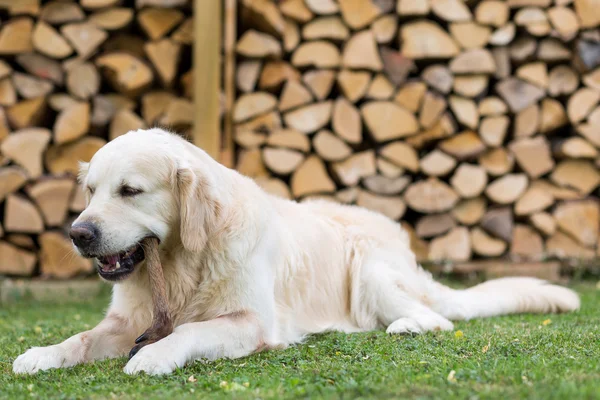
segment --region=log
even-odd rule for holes
[[[98,95],[93,98],[93,110],[91,122],[93,126],[106,126],[112,119],[117,110],[122,109],[133,110],[136,105],[133,101],[123,96],[112,93],[114,94]]]
[[[291,59],[292,65],[299,68],[312,66],[316,68],[334,68],[340,66],[340,53],[336,46],[329,42],[322,40],[314,40],[302,44],[293,52]]]
[[[415,69],[415,65],[413,61],[405,56],[401,53],[392,49],[392,48],[383,46],[380,50],[380,54],[383,62],[383,69],[386,75],[395,86],[399,86],[404,84],[410,73]]]
[[[64,222],[68,213],[69,205],[75,182],[71,179],[60,179],[50,179],[42,180],[27,188],[27,193],[30,198],[34,200],[41,212],[46,226],[51,227],[61,226]]]
[[[96,68],[93,64],[87,62],[76,65],[67,72],[67,76],[66,83],[68,92],[79,99],[86,100],[98,94],[100,86],[100,77]]]
[[[10,106],[14,105],[17,101],[17,94],[15,88],[11,79],[10,78],[6,78],[0,81],[0,106]]]
[[[455,261],[457,262],[470,260],[471,256],[471,246],[469,232],[467,228],[463,227],[456,227],[445,235],[433,239],[430,244],[429,255],[429,259],[433,261]]]
[[[72,212],[79,213],[83,211],[86,206],[86,197],[83,188],[81,184],[77,183],[73,189],[71,198],[69,202],[69,207],[68,209]]]
[[[21,54],[18,54],[15,59],[18,64],[28,73],[43,79],[47,79],[58,85],[62,85],[64,80],[63,76],[64,76],[62,67],[58,61],[52,59],[36,53],[25,53]]]
[[[544,210],[550,207],[554,204],[554,198],[551,194],[537,186],[532,186],[527,189],[527,190],[520,199],[516,202],[514,210],[516,216],[523,216],[533,214]]]
[[[462,198],[471,198],[479,196],[484,190],[488,182],[487,175],[485,169],[479,166],[465,163],[461,163],[450,180],[451,185],[460,196]]]
[[[243,175],[250,177],[255,179],[261,177],[268,177],[269,173],[267,171],[265,167],[262,159],[262,155],[260,149],[252,149],[250,150],[240,151],[238,157],[236,166],[236,170]]]
[[[71,278],[79,274],[88,274],[94,271],[93,263],[91,259],[86,259],[74,253],[72,247],[71,241],[62,234],[58,232],[48,231],[39,236],[40,248],[40,264],[42,276],[63,279]]]
[[[568,124],[568,120],[567,115],[563,106],[558,100],[547,98],[542,100],[541,115],[540,128],[540,132],[545,134],[550,133]]]
[[[54,85],[50,82],[42,79],[18,72],[14,72],[12,76],[12,81],[17,92],[22,98],[29,99],[46,96],[54,90]],[[14,100],[10,103],[14,104]]]
[[[508,21],[509,15],[509,7],[505,1],[497,0],[484,0],[478,4],[475,10],[475,18],[480,24],[489,25],[499,28],[505,26]]]
[[[135,131],[141,129],[145,129],[147,126],[145,122],[136,114],[132,111],[125,109],[116,112],[112,120],[109,125],[109,140],[113,140],[117,137],[122,135],[130,131]]]
[[[0,32],[0,55],[11,55],[25,53],[33,51],[33,45],[32,41],[33,33],[33,21],[29,18],[20,18],[18,19],[14,19],[3,25],[2,29]]]
[[[43,232],[44,228],[44,224],[41,216],[36,208],[28,199],[23,196],[14,194],[9,194],[6,199],[4,210],[4,229],[8,232],[30,233],[35,234]]]
[[[332,112],[333,105],[331,101],[326,101],[305,106],[289,112],[284,115],[284,120],[286,125],[299,131],[305,133],[312,133],[322,128],[330,121]]]
[[[152,126],[163,116],[171,102],[175,100],[175,96],[171,93],[166,91],[157,91],[153,92],[149,92],[143,95],[141,101],[141,113],[144,120],[148,125]]]
[[[339,12],[339,5],[335,1],[331,0],[305,0],[306,6],[314,13],[318,15],[326,15],[335,14]]]
[[[529,137],[534,135],[538,132],[540,125],[540,109],[537,104],[533,104],[528,107],[524,109],[517,113],[515,120],[514,127],[514,136],[518,138],[523,137]]]
[[[476,157],[485,151],[485,146],[476,133],[472,131],[465,131],[450,138],[444,140],[439,144],[439,148],[443,151],[451,155],[460,160],[465,160]]]
[[[312,19],[314,16],[310,9],[305,4],[304,0],[288,0],[279,5],[280,10],[283,15],[292,19],[298,22],[305,23]]]
[[[406,142],[412,146],[417,149],[421,149],[433,142],[446,138],[453,135],[455,133],[454,129],[449,130],[444,121],[447,115],[446,113],[432,128],[421,131],[415,135],[406,138]],[[451,120],[451,116],[447,119]]]
[[[575,0],[575,10],[579,19],[581,24],[581,28],[590,28],[597,27],[600,22],[600,11],[599,11],[596,3],[592,0]]]
[[[113,7],[115,8],[110,8],[96,12],[89,17],[88,21],[100,28],[109,31],[114,31],[122,29],[128,26],[133,19],[134,13],[132,9],[121,7]]]
[[[444,234],[456,227],[456,222],[447,212],[442,214],[434,214],[421,217],[417,222],[415,228],[417,236],[421,238],[430,238]]]
[[[9,135],[10,129],[8,125],[8,122],[4,110],[0,108],[0,143]],[[0,157],[0,166],[8,162],[3,159],[3,157]]]
[[[386,101],[372,101],[364,104],[361,108],[361,113],[366,125],[374,139],[378,142],[382,142],[404,137],[409,136],[417,132],[418,128],[418,124],[416,119],[412,113],[398,105],[392,102]]]
[[[510,251],[511,255],[520,258],[531,260],[539,260],[543,257],[544,249],[542,238],[537,232],[527,225],[520,224],[516,224],[513,230],[513,237],[511,242]]]
[[[416,182],[410,185],[406,190],[404,197],[407,204],[413,210],[424,213],[433,213],[444,212],[452,209],[459,199],[458,194],[449,186],[436,178],[428,178],[428,179]]]
[[[424,97],[427,90],[427,86],[422,82],[417,81],[415,82],[409,82],[402,86],[394,98],[394,102],[395,102],[409,111],[415,113],[420,109],[422,101]]]
[[[587,141],[585,139],[578,137],[573,137],[558,141],[552,144],[553,155],[558,158],[573,158],[577,159],[580,158],[595,159],[599,154],[597,149]]]
[[[353,30],[358,30],[364,28],[376,19],[381,13],[381,9],[370,1],[352,0],[338,0],[340,10],[345,23]]]
[[[513,215],[510,207],[502,207],[498,208],[493,208],[488,210],[483,216],[481,220],[480,225],[484,230],[493,236],[503,240],[508,243],[511,242],[513,233]]]
[[[42,155],[46,149],[51,137],[50,133],[47,129],[41,128],[30,128],[23,129],[13,133],[0,143],[0,150],[4,156],[21,166],[26,170],[30,178],[37,178],[43,173],[42,160]]]
[[[274,132],[269,135],[267,140],[267,144],[273,147],[280,147],[297,150],[301,152],[306,153],[310,152],[310,143],[309,138],[305,135],[299,132],[292,129],[283,129]]]
[[[252,149],[260,147],[266,142],[266,135],[262,133],[249,131],[240,131],[235,133],[234,139],[235,143],[240,146],[246,149]]]
[[[137,20],[139,25],[151,40],[157,40],[162,38],[174,28],[179,25],[184,18],[183,12],[175,9],[147,8],[140,11],[137,15]]]
[[[120,0],[81,0],[80,3],[83,8],[92,10],[99,9],[116,5]],[[136,0],[136,7],[141,7],[137,3],[145,0],[143,0]],[[165,1],[173,1],[171,0],[162,0]],[[153,1],[151,0],[146,0],[147,1]]]
[[[79,138],[88,133],[90,125],[90,105],[86,102],[78,102],[62,110],[57,117],[53,128],[54,136],[54,141],[58,144],[69,142]]]
[[[349,157],[352,153],[352,149],[342,140],[327,130],[322,130],[317,133],[313,139],[313,146],[317,154],[324,160],[332,162],[340,161]]]
[[[17,166],[8,166],[0,168],[0,201],[2,201],[11,193],[15,192],[25,185],[28,179],[28,175],[27,171]]]
[[[474,22],[464,21],[462,22],[450,24],[449,29],[451,34],[458,44],[464,49],[473,49],[485,47],[489,42],[491,35],[491,29],[487,27]]]
[[[79,162],[89,162],[94,154],[106,143],[103,139],[95,137],[84,137],[76,141],[61,146],[54,145],[49,147],[44,156],[45,165],[49,172],[55,175],[59,175],[65,173],[69,173],[75,176],[79,173]]]
[[[495,30],[492,34],[489,39],[489,44],[497,46],[503,46],[507,45],[512,42],[515,37],[516,33],[516,27],[514,23],[511,22]]]
[[[363,179],[363,183],[366,188],[370,191],[376,194],[385,195],[393,195],[400,194],[411,182],[411,178],[408,176],[400,176],[395,178],[391,178],[381,175],[373,175]]]
[[[422,72],[421,77],[429,86],[444,94],[448,94],[452,88],[453,84],[454,78],[452,74],[448,68],[444,65],[440,64],[435,64],[428,67]]]
[[[373,22],[371,28],[378,44],[386,44],[392,41],[396,34],[398,26],[397,18],[393,15],[385,15]]]
[[[388,178],[397,178],[404,174],[404,169],[388,161],[382,157],[378,157],[376,161],[378,171],[384,176]]]
[[[258,85],[259,89],[276,89],[284,82],[290,80],[300,80],[300,75],[297,70],[286,62],[277,61],[266,63],[261,73]]]
[[[305,40],[327,40],[343,42],[347,40],[350,36],[350,31],[339,17],[322,17],[309,22],[302,29],[302,38]]]
[[[349,101],[353,103],[359,100],[366,94],[371,78],[369,72],[359,71],[342,70],[337,77],[337,83],[342,93]]]
[[[419,124],[423,127],[427,129],[433,127],[436,122],[438,122],[442,115],[446,109],[447,105],[445,98],[432,92],[428,91],[424,96],[419,115]]]
[[[357,187],[352,187],[354,188],[350,188],[338,191],[335,196],[336,200],[343,204],[351,204],[355,203],[360,189]]]
[[[33,253],[22,249],[4,241],[0,241],[0,274],[5,275],[9,275],[29,277],[33,274],[37,259],[36,255]]]
[[[6,116],[12,127],[16,129],[21,129],[39,125],[45,116],[46,110],[46,102],[44,96],[21,101],[11,106],[6,109]]]
[[[576,129],[577,133],[585,138],[597,147],[600,147],[600,132],[595,125],[587,123],[577,125]]]
[[[496,85],[495,89],[506,102],[514,113],[518,112],[539,101],[545,94],[544,90],[536,86],[516,78],[512,77],[503,80]]]
[[[478,162],[487,172],[490,176],[500,176],[512,171],[514,164],[514,156],[506,151],[504,148],[498,148],[496,149],[492,149],[483,154],[478,158]]]
[[[236,50],[238,54],[250,58],[264,58],[269,57],[280,58],[282,54],[281,44],[275,38],[270,35],[253,30],[248,30],[242,35],[237,44]]]
[[[416,234],[413,229],[409,224],[404,221],[400,222],[402,229],[408,233],[410,241],[410,247],[412,251],[415,255],[418,262],[426,261],[428,257],[429,251],[429,244],[425,241],[421,240]]]
[[[297,24],[293,21],[289,19],[285,19],[285,23],[283,43],[283,49],[289,53],[295,50],[299,45],[301,40],[300,31]]]
[[[167,38],[154,42],[150,42],[145,45],[144,49],[149,59],[157,72],[162,84],[166,88],[171,87],[177,74],[181,50],[181,45]]]
[[[571,123],[575,124],[584,120],[591,111],[597,106],[600,101],[600,94],[598,91],[588,88],[581,88],[570,97],[567,104],[567,114]]]
[[[291,181],[291,187],[294,197],[297,198],[311,194],[324,193],[333,193],[336,189],[335,185],[329,176],[322,161],[316,156],[310,156],[298,167],[292,176]]]
[[[424,1],[420,0],[399,0],[397,6],[397,13],[401,16],[423,16],[427,15],[430,11],[431,7],[429,0]]]
[[[249,131],[258,131],[269,132],[281,128],[282,124],[280,114],[274,111],[255,118],[247,122],[240,124],[235,127],[236,132]]]
[[[374,35],[370,29],[355,33],[346,43],[342,53],[342,66],[346,68],[359,69],[367,69],[375,71],[381,71],[383,68],[383,63],[377,49],[377,44]]]
[[[255,179],[255,182],[264,190],[268,193],[285,199],[291,199],[291,194],[287,185],[279,179],[273,178],[260,177]]]
[[[568,60],[572,58],[572,52],[567,48],[560,42],[553,39],[548,38],[542,40],[538,48],[537,57],[542,61],[553,63],[560,61],[564,61]]]
[[[359,111],[355,108],[353,104],[348,101],[344,97],[340,96],[336,100],[333,107],[333,112],[332,125],[334,132],[348,143],[357,144],[362,141],[362,125]]]
[[[505,103],[499,98],[495,96],[489,96],[480,101],[478,111],[481,116],[496,116],[504,114],[508,112],[508,109]]]
[[[496,66],[496,71],[494,77],[498,79],[503,79],[508,78],[511,73],[511,63],[509,51],[507,47],[496,47],[492,49],[492,53]]]
[[[439,177],[448,175],[455,168],[457,163],[454,158],[439,150],[435,149],[426,155],[421,159],[419,164],[422,172],[429,176]]]
[[[509,204],[513,203],[521,197],[525,191],[528,185],[528,180],[525,174],[512,173],[514,174],[508,174],[493,181],[485,190],[486,196],[497,204]]]
[[[506,250],[507,246],[505,242],[499,239],[493,237],[486,233],[483,229],[476,227],[471,230],[470,234],[470,238],[473,250],[477,254],[486,257],[497,257],[503,254]]]
[[[55,1],[51,1],[43,6],[40,13],[39,18],[47,23],[59,25],[70,22],[85,20],[85,14],[78,4]]]
[[[401,53],[411,59],[437,59],[450,58],[456,56],[459,52],[459,47],[449,35],[437,24],[431,21],[419,21],[406,23],[400,28],[401,47]]]
[[[240,89],[244,93],[250,92],[254,90],[259,77],[262,66],[262,63],[259,61],[250,60],[241,62],[237,65],[236,72],[236,87]]]
[[[404,214],[406,210],[406,206],[400,196],[382,196],[374,194],[362,190],[358,192],[357,205],[382,214],[393,220],[399,220]]]
[[[264,114],[272,110],[276,107],[277,101],[276,97],[269,93],[265,92],[255,92],[251,93],[245,94],[238,98],[235,104],[232,115],[233,121],[237,123],[251,119],[259,115]]]
[[[520,67],[516,70],[516,76],[521,79],[537,86],[544,89],[548,89],[549,83],[549,78],[547,69],[547,65],[543,62],[534,62],[527,64]]]
[[[533,226],[545,236],[552,236],[556,231],[556,222],[551,215],[545,212],[540,212],[534,214],[530,216],[529,220]]]
[[[503,143],[510,124],[510,119],[505,116],[493,116],[489,117],[483,118],[479,127],[479,135],[485,144],[490,147],[499,147]]]
[[[565,160],[558,164],[550,176],[552,181],[561,186],[573,188],[583,194],[588,195],[600,184],[600,173],[593,163],[583,160]]]
[[[496,70],[496,63],[491,53],[486,49],[470,49],[462,52],[452,59],[449,65],[451,72],[458,74],[493,74]]]
[[[475,102],[473,100],[457,96],[450,96],[449,101],[449,105],[457,120],[461,124],[470,129],[477,129],[479,124],[479,116]]]
[[[532,187],[538,187],[552,195],[555,199],[560,200],[567,200],[580,199],[585,197],[577,191],[566,187],[557,186],[550,182],[542,179],[538,179],[532,183]]]
[[[240,16],[242,23],[246,26],[260,30],[274,36],[279,37],[283,35],[285,23],[284,18],[274,2],[267,0],[244,0],[240,2]]]
[[[582,79],[583,83],[587,86],[593,89],[600,90],[600,69],[597,69],[593,71],[584,75]],[[578,78],[577,74],[573,71],[577,80],[578,80]],[[577,86],[571,90],[574,91],[577,87]]]
[[[391,82],[387,78],[384,74],[377,74],[371,82],[366,95],[367,99],[382,100],[387,100],[391,98],[394,93],[395,89]]]
[[[486,90],[488,86],[489,80],[488,76],[479,74],[481,75],[474,75],[458,76],[454,79],[453,88],[454,92],[459,95],[472,98],[479,97]]]
[[[300,106],[308,104],[313,101],[313,96],[309,90],[299,82],[295,81],[287,81],[282,90],[279,100],[278,107],[279,111],[283,112],[291,110]]]
[[[484,197],[479,197],[460,201],[450,212],[454,219],[461,224],[466,225],[473,225],[478,223],[483,217],[487,207],[486,201]]]
[[[418,155],[414,148],[404,142],[396,141],[387,145],[380,149],[379,154],[396,165],[402,168],[416,173],[419,169],[419,162]]]
[[[552,96],[556,97],[562,95],[569,95],[575,91],[579,85],[579,77],[575,71],[570,67],[566,65],[560,65],[555,67],[550,71],[548,79],[548,93]]]
[[[560,259],[591,259],[595,257],[595,254],[593,250],[585,248],[565,234],[559,231],[556,232],[556,233],[546,240],[546,251],[549,256],[554,256]]]
[[[370,150],[362,152],[356,153],[343,161],[334,163],[332,168],[338,180],[347,187],[351,187],[357,185],[361,178],[367,177],[376,174],[375,155],[374,150]]]
[[[335,72],[332,70],[313,70],[305,72],[302,78],[303,83],[310,89],[316,99],[321,101],[327,98],[332,89],[335,78]]]
[[[185,99],[177,98],[169,104],[164,114],[160,120],[159,123],[165,126],[180,127],[180,129],[185,129],[193,124],[194,106],[192,102]]]
[[[546,139],[542,136],[538,136],[533,138],[526,138],[514,141],[510,143],[509,148],[519,165],[530,177],[534,179],[546,174],[554,168],[555,164],[550,152],[550,148]]]
[[[93,55],[102,43],[108,38],[108,34],[103,30],[91,23],[86,22],[84,23],[74,23],[65,25],[61,28],[61,32],[82,59],[85,59]]]
[[[288,175],[298,168],[298,167],[304,159],[303,154],[294,150],[283,148],[275,148],[267,147],[262,150],[263,158],[265,165],[276,174],[281,175]]]
[[[600,210],[598,202],[592,198],[588,200],[574,201],[565,202],[558,204],[553,213],[554,220],[556,221],[558,228],[576,240],[582,245],[588,247],[594,247],[598,241],[600,225]]]
[[[153,74],[151,69],[141,60],[127,53],[116,52],[102,55],[96,59],[96,65],[104,70],[113,87],[119,92],[128,96],[132,96],[144,90],[153,83]]]

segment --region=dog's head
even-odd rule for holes
[[[79,179],[85,192],[87,204],[86,208],[72,225],[70,235],[76,249],[83,257],[98,259],[98,272],[103,279],[116,281],[126,278],[145,260],[141,241],[148,237],[157,237],[161,243],[174,240],[189,251],[201,251],[207,238],[206,224],[210,217],[212,203],[209,166],[202,163],[211,161],[207,155],[177,136],[159,129],[151,129],[130,132],[111,141],[97,152],[89,163],[81,164]],[[189,152],[200,152],[200,157],[190,157]],[[191,164],[190,159],[197,160]]]

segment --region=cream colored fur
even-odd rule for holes
[[[125,373],[167,374],[193,360],[242,357],[263,349],[282,348],[300,341],[307,335],[330,330],[355,332],[386,328],[389,333],[420,333],[428,331],[454,329],[451,321],[521,312],[563,312],[579,308],[579,297],[571,290],[530,278],[514,278],[491,281],[467,290],[453,290],[438,283],[418,265],[410,249],[408,236],[398,224],[379,214],[361,208],[318,201],[300,204],[268,195],[251,180],[217,163],[203,151],[177,136],[158,129],[131,131],[109,143],[96,154],[89,165],[83,165],[81,176],[84,186],[96,189],[79,221],[92,221],[100,227],[102,254],[112,254],[130,247],[151,233],[161,240],[160,253],[166,281],[168,298],[176,328],[170,336],[139,351],[125,366]],[[92,330],[78,334],[57,345],[29,350],[15,360],[13,368],[16,373],[29,373],[127,354],[134,341],[150,324],[152,308],[147,275],[143,264],[127,279],[114,285],[112,301],[105,320]],[[133,198],[120,198],[115,191],[124,182],[143,188],[145,192]]]

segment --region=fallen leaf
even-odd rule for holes
[[[197,380],[194,376],[195,375],[191,375],[188,379],[188,381],[193,383],[198,381]]]
[[[455,374],[456,374],[455,370],[451,370],[447,378],[448,381],[453,383],[456,382]]]
[[[221,381],[219,386],[222,388],[226,388],[228,386],[228,382],[226,381]]]
[[[543,321],[542,324],[543,325],[545,326],[550,324],[552,323],[551,319],[547,319]]]

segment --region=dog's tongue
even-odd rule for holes
[[[106,257],[107,264],[114,265],[120,260],[118,253],[117,255],[113,255],[109,256]]]

